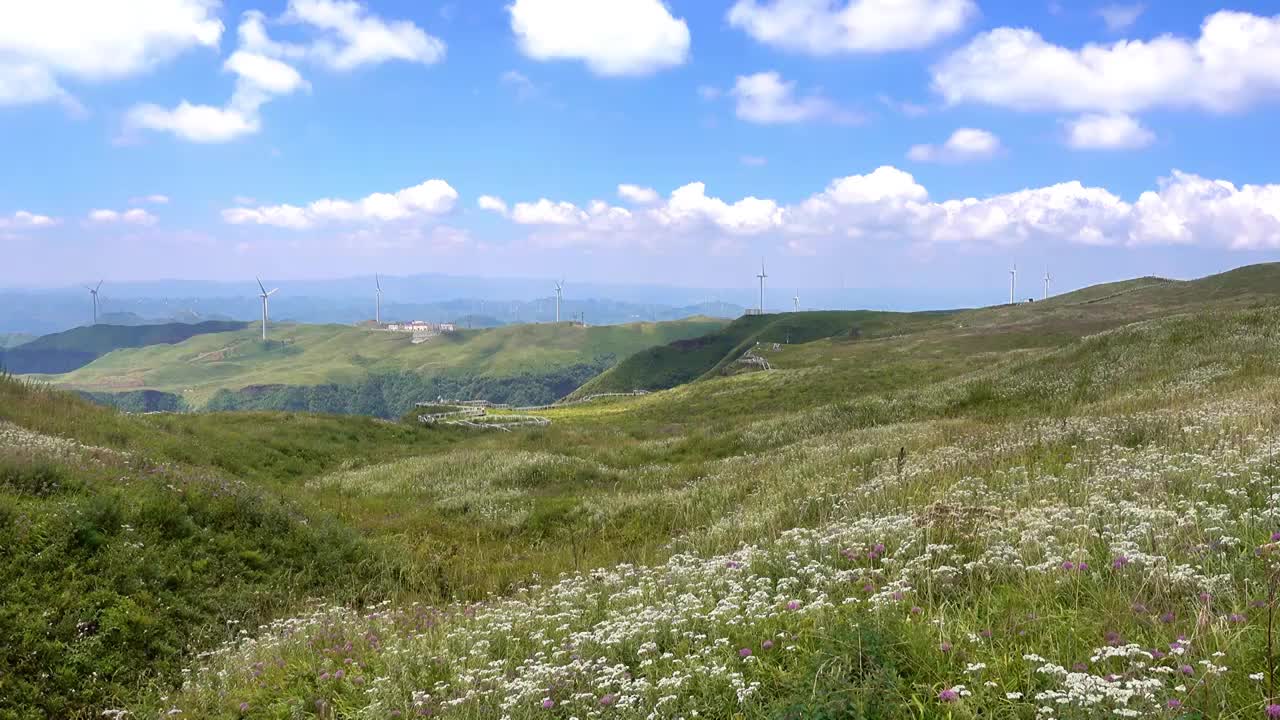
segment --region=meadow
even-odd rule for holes
[[[0,558],[20,582],[5,600],[0,629],[21,640],[10,659],[44,650],[57,684],[28,663],[0,678],[0,717],[635,718],[1267,718],[1277,714],[1275,617],[1280,569],[1280,472],[1275,439],[1280,417],[1280,305],[1267,292],[1270,267],[1198,286],[1136,281],[1047,303],[914,318],[898,332],[847,332],[764,351],[774,370],[708,377],[664,391],[546,410],[551,426],[503,433],[301,414],[122,415],[19,381],[0,382],[1,449],[12,467],[0,483]],[[93,515],[94,506],[125,508],[126,519]],[[130,602],[142,619],[131,625],[116,620]]]

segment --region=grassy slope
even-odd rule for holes
[[[1168,649],[1181,634],[1191,639],[1189,693],[1164,682],[1152,699],[1131,701],[1153,715],[1171,698],[1213,719],[1262,716],[1258,686],[1244,676],[1262,668],[1263,613],[1250,604],[1265,594],[1266,566],[1253,551],[1276,527],[1276,468],[1267,462],[1267,438],[1280,423],[1280,312],[1260,284],[1218,280],[1203,285],[1181,284],[1113,296],[1105,310],[1078,315],[1076,301],[971,311],[914,334],[862,341],[824,340],[781,350],[774,371],[719,377],[639,398],[557,409],[550,429],[476,437],[433,456],[329,474],[307,483],[319,502],[348,504],[348,519],[385,538],[409,539],[413,562],[452,551],[468,561],[443,568],[460,598],[502,592],[533,571],[552,578],[557,569],[641,563],[654,570],[615,569],[485,604],[437,634],[395,635],[392,614],[374,621],[338,612],[300,623],[314,628],[229,654],[176,702],[189,713],[230,717],[241,700],[269,715],[312,709],[317,698],[340,707],[469,718],[549,716],[540,704],[548,692],[565,714],[589,714],[607,694],[628,698],[642,717],[663,693],[652,689],[663,678],[689,677],[667,710],[710,717],[1033,717],[1035,694],[1062,686],[1021,657],[1032,652],[1068,667],[1083,662],[1090,679],[1161,677],[1119,661],[1090,661],[1108,642]],[[351,639],[362,678],[386,677],[369,687],[315,679],[337,664],[304,643],[315,636],[331,646]],[[740,704],[726,675],[737,672],[760,686],[754,701]],[[1200,667],[1218,651],[1233,659],[1230,674],[1209,678]],[[575,652],[606,661],[605,670],[575,669],[565,645],[572,637]],[[260,686],[239,668],[279,659],[279,668]],[[939,705],[939,691],[961,684],[974,694],[955,706]],[[1107,706],[1063,709],[1059,717],[1110,717]],[[463,520],[471,525],[448,544],[423,543]],[[446,688],[421,707],[412,691],[440,680]],[[711,557],[703,565],[665,560],[682,549]],[[1067,561],[1088,561],[1089,573],[1062,572]],[[895,563],[866,559],[879,542]],[[359,641],[372,631],[389,640],[376,648]],[[741,647],[751,648],[760,662],[742,662]],[[1133,564],[1110,571],[1120,554]],[[625,669],[648,686],[621,679]],[[456,696],[457,708],[435,704]]]
[[[12,372],[22,374],[67,372],[83,366],[114,350],[176,343],[201,334],[227,332],[245,327],[245,322],[209,321],[197,324],[173,323],[133,326],[120,326],[103,324],[81,327],[37,338],[16,348],[0,353],[0,365]]]
[[[427,374],[472,374],[482,376],[505,376],[528,372],[546,372],[609,355],[622,358],[651,345],[702,334],[720,327],[723,321],[698,318],[675,322],[649,323],[584,328],[568,324],[522,324],[487,330],[464,330],[414,346],[407,334],[389,333],[338,325],[278,325],[273,328],[270,342],[263,344],[254,329],[198,337],[173,346],[145,348],[112,353],[73,373],[47,379],[59,385],[91,391],[154,389],[179,394],[196,408],[204,404],[217,389],[276,384],[292,385],[349,384],[378,371],[408,371]]]
[[[1202,461],[1188,453],[1244,449],[1242,428],[1275,427],[1269,403],[1280,397],[1280,321],[1266,275],[1131,292],[1093,305],[1108,308],[1081,315],[1073,300],[966,312],[909,335],[866,340],[820,340],[768,355],[777,370],[707,380],[634,400],[598,402],[550,412],[552,427],[507,435],[422,431],[366,421],[286,415],[122,417],[111,413],[40,407],[0,396],[0,420],[254,479],[360,530],[371,544],[394,555],[428,596],[475,599],[506,592],[531,575],[631,562],[661,566],[674,549],[716,553],[760,543],[766,555],[784,530],[852,522],[837,541],[861,548],[882,539],[904,564],[936,536],[910,534],[933,526],[935,507],[1063,508],[1064,528],[1041,525],[1018,536],[1042,541],[1022,553],[1085,552],[1094,567],[1107,567],[1113,551],[1092,534],[1124,519],[1089,520],[1134,499],[1153,505],[1152,554],[1193,565],[1211,524],[1252,544],[1269,524],[1257,521],[1262,495],[1247,491],[1242,506],[1221,510],[1223,478],[1252,477],[1233,454]],[[1114,631],[1150,647],[1184,634],[1197,636],[1197,657],[1219,647],[1250,673],[1259,666],[1257,624],[1205,635],[1195,624],[1198,588],[1179,590],[1160,580],[1094,578],[1067,593],[1052,575],[1020,585],[1005,577],[969,577],[909,595],[925,614],[868,614],[855,606],[727,627],[690,625],[729,642],[726,654],[780,632],[799,646],[791,662],[760,666],[766,704],[744,709],[747,717],[794,716],[898,715],[913,702],[934,703],[939,688],[974,681],[962,672],[966,661],[988,662],[996,679],[1040,676],[1008,664],[1030,649],[1069,666]],[[294,645],[272,642],[213,661],[227,679],[203,675],[175,702],[191,716],[236,716],[239,701],[271,717],[313,712],[317,696],[348,709],[370,703],[411,712],[407,686],[445,670],[419,664],[457,651],[342,616],[305,630]],[[334,661],[299,643],[313,636],[325,647],[351,639],[368,676],[395,675],[381,690],[316,681]],[[784,553],[751,563],[751,575],[780,595],[808,598],[793,559]],[[1213,717],[1257,716],[1248,680],[1211,683]],[[525,618],[514,635],[507,624],[489,639],[500,668],[510,668],[530,655]],[[993,541],[963,523],[938,529],[966,556],[932,561],[962,565]],[[1193,457],[1192,469],[1170,470],[1164,485],[1126,486],[1165,476],[1127,456],[1148,446],[1161,458]],[[985,628],[998,632],[997,656],[969,644],[952,661],[937,646]],[[710,718],[730,706],[711,679],[681,697]],[[589,588],[566,595],[575,628],[604,618]],[[587,649],[647,677],[635,654],[638,640]],[[1031,709],[1007,704],[1001,692],[955,709],[966,718],[979,706],[1020,718]],[[1246,402],[1243,419],[1197,419],[1203,402]],[[1234,587],[1259,582],[1252,552],[1243,553],[1227,569]],[[608,591],[634,602],[658,591],[633,592],[634,572],[606,576]],[[1128,609],[1139,599],[1176,615],[1169,625]],[[868,648],[857,660],[885,671],[871,676],[847,671],[851,647]],[[1136,317],[1170,317],[1085,339],[1079,337]],[[284,662],[261,683],[245,675],[255,660]],[[1222,613],[1246,607],[1239,590],[1219,588]],[[1064,474],[1142,467],[1141,471],[1088,481]],[[817,565],[839,558],[838,545],[814,550]],[[687,592],[713,601],[724,588],[694,586]],[[519,617],[536,619],[565,611],[539,605]],[[370,630],[388,639],[389,653],[366,645]],[[1065,475],[1043,490],[1027,474]],[[1182,507],[1205,508],[1207,522],[1177,514]],[[629,616],[657,618],[661,612],[625,605]],[[700,648],[674,641],[666,648],[680,655]],[[538,711],[536,698],[518,705],[520,717]],[[492,718],[498,710],[487,706],[463,716]],[[646,637],[679,637],[659,624]],[[905,471],[894,463],[899,446],[906,449]],[[227,468],[214,465],[225,453],[234,457]],[[1045,622],[1024,624],[1032,611]]]
[[[23,333],[0,333],[0,350],[11,349],[34,340],[37,336]]]

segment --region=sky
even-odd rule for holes
[[[0,258],[0,287],[47,287],[91,281],[294,279],[429,273],[734,288],[754,286],[762,259],[773,287],[991,288],[993,300],[1008,293],[1009,268],[1019,268],[1019,295],[1041,295],[1046,269],[1056,290],[1139,275],[1193,277],[1280,257],[1280,2],[1104,2],[1077,0],[238,0],[46,0],[0,7]]]

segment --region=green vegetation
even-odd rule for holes
[[[405,397],[388,397],[373,403],[372,395],[403,386],[409,395],[426,392],[430,398],[446,392],[489,392],[520,401],[547,402],[562,396],[593,374],[641,349],[678,339],[698,336],[721,327],[724,321],[702,318],[681,321],[582,328],[569,323],[512,325],[488,330],[462,330],[413,345],[409,334],[335,325],[275,325],[268,342],[261,341],[259,328],[199,336],[171,346],[154,346],[112,353],[76,371],[46,379],[59,386],[95,393],[153,389],[178,396],[190,407],[340,410],[355,406],[375,407],[379,416],[394,416],[403,412]]]
[[[34,340],[36,336],[23,333],[0,333],[0,351],[14,348]]]
[[[1048,302],[938,314],[803,314],[750,320],[814,328],[804,341],[748,333],[718,356],[675,362],[704,368],[691,383],[639,397],[604,399],[547,410],[550,427],[501,432],[294,413],[124,415],[12,380],[0,384],[0,429],[0,446],[0,580],[45,568],[3,596],[0,631],[22,640],[8,660],[39,657],[55,669],[47,676],[30,661],[0,677],[0,717],[91,716],[122,708],[138,716],[289,718],[636,718],[985,717],[1086,719],[1129,716],[1229,719],[1264,717],[1277,657],[1266,642],[1280,605],[1280,471],[1274,447],[1280,423],[1280,302],[1280,268],[1268,265],[1191,283],[1146,282],[1061,296]],[[77,623],[116,628],[125,600],[146,607],[145,642],[80,639]],[[768,359],[772,370],[723,374],[715,369],[749,347]],[[206,556],[217,566],[218,587],[167,577]],[[88,503],[105,495],[132,529],[109,534]],[[156,580],[132,563],[133,532],[147,534]],[[231,487],[263,520],[215,494],[181,487]],[[211,597],[243,616],[241,634],[229,632]],[[147,504],[187,497],[185,509],[143,512]],[[176,535],[165,523],[185,513],[198,530]],[[313,543],[323,540],[336,553],[310,566]],[[114,592],[102,606],[86,600],[105,587]]]
[[[222,333],[243,328],[248,324],[240,322],[210,321],[196,324],[172,323],[153,325],[125,326],[101,324],[83,327],[41,337],[8,349],[0,344],[0,367],[14,374],[51,374],[68,372],[78,369],[115,350],[179,343],[192,337],[210,333]]]

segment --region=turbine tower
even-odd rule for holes
[[[262,301],[262,340],[266,342],[267,338],[268,310],[268,298],[277,292],[279,288],[267,291],[261,282],[260,278],[256,278],[261,291],[260,297]]]
[[[799,312],[799,303],[800,299],[798,294],[798,290],[795,292],[797,293],[793,298],[794,312]]]
[[[98,300],[99,290],[104,281],[100,280],[96,287],[83,286],[88,290],[92,297],[93,313],[93,324],[96,325],[98,321],[98,311],[99,307]]]
[[[1015,304],[1016,278],[1017,272],[1015,263],[1009,272],[1010,272],[1010,297],[1009,304]]]
[[[761,272],[758,276],[760,286],[759,313],[763,315],[765,280],[767,277],[765,270],[765,265],[762,257]]]
[[[555,316],[555,320],[558,324],[561,319],[561,305],[563,285],[563,279],[555,283],[556,301]]]
[[[1051,277],[1047,267],[1046,268],[1044,279],[1044,299],[1047,300],[1049,296],[1049,292]]]
[[[381,325],[381,311],[382,291],[380,285],[380,279],[377,273],[375,275],[376,295],[375,318],[375,322],[377,325]]]

